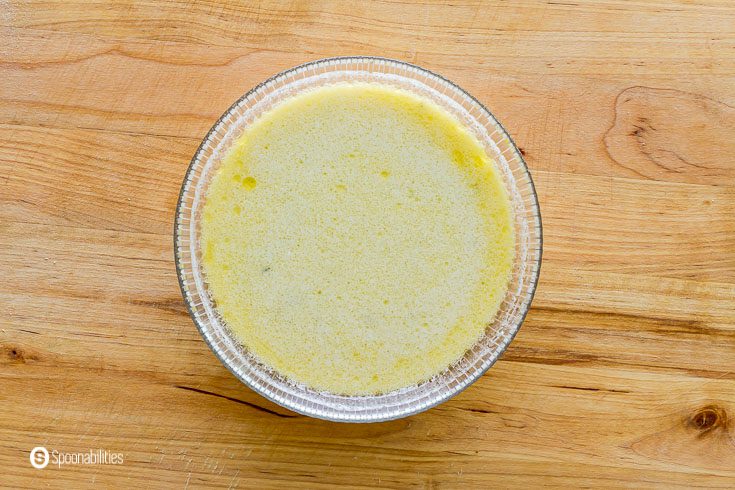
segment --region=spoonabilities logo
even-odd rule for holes
[[[62,452],[56,449],[49,450],[41,445],[32,449],[30,453],[30,461],[32,466],[37,469],[42,469],[47,467],[50,463],[60,468],[65,465],[120,465],[124,463],[124,457],[123,453],[114,453],[104,449],[90,449],[86,451],[78,452]]]
[[[33,467],[37,469],[43,469],[48,465],[49,461],[49,454],[48,450],[44,447],[39,446],[32,449],[30,453],[30,462]]]

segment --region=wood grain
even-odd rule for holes
[[[735,121],[735,6],[729,1],[447,2],[182,2],[71,2],[0,2],[0,382],[0,485],[11,487],[311,487],[339,485],[354,487],[735,487]],[[265,400],[239,383],[210,353],[188,317],[177,285],[172,250],[173,214],[180,184],[191,156],[213,121],[242,93],[277,71],[320,57],[353,54],[382,55],[417,63],[455,80],[493,110],[522,148],[537,183],[544,223],[544,265],[535,303],[520,333],[500,362],[468,390],[441,406],[408,419],[372,425],[333,424],[293,414]],[[124,454],[124,465],[31,468],[29,451],[38,444],[68,452],[102,448]]]

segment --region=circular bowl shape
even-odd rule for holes
[[[537,196],[525,162],[507,133],[494,116],[473,97],[451,82],[427,70],[396,60],[367,57],[346,57],[319,60],[284,71],[256,87],[232,105],[213,126],[196,152],[184,179],[176,212],[174,235],[175,260],[182,293],[192,318],[206,342],[227,368],[244,383],[261,395],[282,406],[308,416],[342,422],[376,422],[404,417],[430,408],[454,396],[479,378],[498,358],[516,334],[528,311],[538,280],[542,251],[542,231]],[[515,237],[515,259],[507,293],[493,322],[487,326],[485,335],[458,361],[443,372],[420,384],[385,394],[369,396],[345,396],[315,391],[292,382],[260,364],[232,335],[216,311],[204,277],[199,241],[200,231],[199,221],[209,183],[227,151],[247,126],[279,102],[305,90],[345,81],[380,83],[407,90],[430,99],[453,115],[475,135],[495,162],[511,200]]]

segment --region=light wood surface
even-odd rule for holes
[[[0,487],[297,487],[326,485],[465,488],[560,486],[735,487],[735,4],[729,0],[714,1],[454,2],[227,2],[198,1],[0,2]],[[538,188],[544,224],[544,262],[537,295],[525,325],[500,362],[468,390],[439,407],[407,419],[372,425],[340,425],[295,415],[259,397],[235,379],[209,351],[187,315],[176,280],[172,249],[173,214],[181,180],[199,141],[221,113],[244,92],[277,71],[320,57],[351,54],[380,55],[414,62],[451,78],[484,102],[506,126],[526,156]],[[31,468],[28,452],[38,445],[68,453],[100,448],[124,454],[124,465]]]

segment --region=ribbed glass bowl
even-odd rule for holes
[[[190,165],[183,182],[176,212],[174,235],[175,259],[182,293],[193,320],[206,342],[227,368],[244,383],[263,396],[289,409],[309,416],[343,422],[377,422],[404,417],[430,408],[454,396],[479,378],[498,358],[516,334],[527,313],[537,284],[542,252],[542,233],[538,202],[533,183],[523,158],[505,130],[489,111],[473,97],[451,82],[427,70],[396,60],[367,57],[346,57],[319,60],[287,70],[260,84],[236,102],[222,115],[203,140]],[[230,333],[215,309],[203,274],[199,244],[201,212],[209,183],[227,151],[248,125],[279,102],[304,90],[344,81],[376,82],[402,88],[431,99],[463,122],[476,136],[497,164],[512,202],[516,242],[515,261],[508,291],[495,319],[487,328],[485,336],[454,365],[432,379],[415,386],[376,396],[345,396],[315,391],[296,384],[260,364]]]

